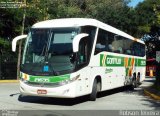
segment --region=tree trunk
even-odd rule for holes
[[[19,45],[18,57],[17,68],[17,81],[19,78],[20,71],[21,57],[22,43],[22,40],[20,40]],[[24,8],[23,18],[22,25],[21,35],[25,34],[24,33],[25,17],[26,17],[26,8]],[[26,4],[26,0],[25,0],[25,4]]]

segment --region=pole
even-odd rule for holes
[[[19,45],[18,56],[17,69],[17,81],[19,78],[20,69],[21,57],[22,43],[22,40],[20,40]],[[25,34],[24,33],[25,17],[26,17],[26,0],[24,0],[25,5],[24,10],[23,16],[22,25],[21,35]]]

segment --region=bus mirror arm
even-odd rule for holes
[[[73,45],[73,52],[75,53],[79,51],[79,43],[81,39],[88,36],[90,34],[84,33],[80,33],[82,34],[79,34],[74,37],[72,47]]]
[[[12,41],[12,51],[15,52],[16,51],[16,47],[17,41],[22,39],[27,38],[27,35],[22,35],[15,37]]]

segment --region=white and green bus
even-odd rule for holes
[[[20,69],[20,91],[22,95],[37,96],[51,97],[66,98],[73,98],[85,95],[89,95],[90,100],[95,100],[98,92],[120,87],[129,85],[136,88],[138,84],[145,79],[145,68],[146,62],[145,47],[145,43],[113,27],[94,19],[80,18],[67,18],[65,19],[58,19],[43,21],[37,23],[32,26],[28,35],[22,35],[15,38],[12,42],[12,50],[15,51],[16,49],[16,42],[21,39],[27,38],[24,49],[22,61]]]

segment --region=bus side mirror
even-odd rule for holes
[[[75,52],[75,53],[79,51],[79,43],[81,39],[89,35],[90,34],[82,33],[80,34],[79,34],[74,37],[72,47],[73,45],[73,52]]]
[[[12,51],[15,52],[16,51],[16,47],[17,41],[22,39],[27,38],[27,35],[22,35],[15,37],[12,41]]]

